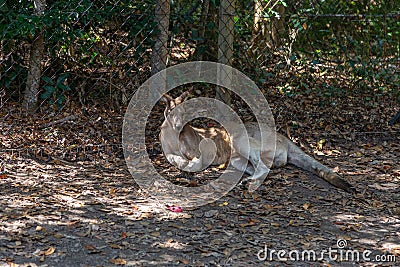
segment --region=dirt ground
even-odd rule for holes
[[[325,164],[335,169],[362,193],[353,196],[335,188],[315,176],[291,166],[272,171],[262,186],[252,194],[243,186],[238,186],[216,202],[194,209],[175,212],[170,210],[160,201],[140,190],[127,169],[119,145],[93,146],[89,144],[118,144],[122,117],[95,107],[87,111],[91,116],[79,115],[71,121],[45,128],[38,126],[55,119],[37,117],[34,123],[28,118],[18,117],[10,105],[9,113],[3,113],[0,157],[3,170],[0,181],[0,266],[225,266],[400,266],[400,124],[389,127],[387,123],[399,105],[394,98],[384,95],[368,100],[362,95],[331,98],[327,104],[323,98],[305,95],[285,99],[271,94],[270,101],[280,132],[290,134],[292,139],[306,151]],[[156,162],[163,159],[158,143],[148,149]],[[193,181],[186,175],[175,175],[171,168],[172,178],[183,184]],[[148,132],[156,139],[156,132]],[[96,137],[97,132],[103,133],[102,137]],[[71,114],[60,114],[61,118]],[[88,134],[95,137],[85,139]]]

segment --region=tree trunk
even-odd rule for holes
[[[156,4],[155,11],[155,20],[157,23],[157,29],[158,33],[156,37],[155,43],[153,47],[152,54],[152,66],[151,71],[153,75],[162,70],[166,68],[168,52],[167,48],[168,40],[168,34],[170,15],[170,0],[158,0]]]
[[[262,33],[262,29],[264,26],[262,22],[264,20],[263,17],[263,12],[264,8],[262,4],[261,0],[254,0],[254,10],[253,29],[253,40],[255,40],[257,36],[261,31]]]
[[[26,111],[33,114],[36,110],[38,100],[38,96],[41,74],[41,64],[43,56],[44,50],[44,38],[43,31],[38,31],[35,35],[34,40],[31,46],[29,68],[25,91],[24,94],[23,107]],[[35,10],[35,16],[42,16],[45,9],[46,4],[46,0],[34,0]]]
[[[224,64],[231,66],[233,57],[234,26],[234,14],[235,10],[234,1],[236,0],[221,0],[219,16],[219,25],[218,48],[218,62]],[[223,101],[225,104],[230,105],[231,103],[231,99],[229,91],[225,88],[217,87],[216,92],[216,99]],[[228,85],[232,83],[232,73],[228,73],[224,70],[218,70],[218,80],[223,80],[224,84]]]
[[[284,32],[285,28],[284,21],[285,7],[277,1],[271,2],[273,1],[266,2],[259,0],[255,0],[254,5],[253,35],[252,40],[252,48],[253,46],[257,47],[259,42],[266,45],[270,48],[275,48],[280,46],[281,40],[281,36]],[[271,17],[265,17],[264,14],[267,8],[274,10],[279,14],[279,17],[275,16]]]
[[[198,46],[197,50],[200,48],[205,46],[206,44],[205,39],[206,37],[205,36],[208,19],[209,11],[210,0],[203,0],[202,6],[201,17],[201,24],[200,28],[199,37],[201,41],[196,45]],[[202,50],[200,53],[196,51],[197,53],[197,59],[202,62],[204,53]]]
[[[281,37],[284,32],[285,28],[284,27],[284,22],[285,8],[282,4],[278,4],[276,8],[277,12],[279,13],[279,17],[273,17],[271,20],[271,39],[273,44],[275,48],[280,46],[281,44]]]

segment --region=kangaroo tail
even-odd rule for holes
[[[289,148],[288,159],[288,163],[289,163],[315,174],[326,181],[332,185],[345,191],[349,193],[355,193],[357,192],[355,188],[341,177],[330,169],[302,151],[302,150],[293,143],[292,142]]]

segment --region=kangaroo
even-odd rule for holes
[[[244,142],[240,140],[240,135],[238,141],[234,142],[230,142],[230,136],[224,128],[215,127],[205,128],[198,128],[185,124],[179,133],[177,129],[182,119],[177,111],[172,115],[171,111],[184,101],[189,95],[191,91],[187,91],[175,99],[165,93],[162,99],[166,104],[164,112],[164,121],[161,126],[160,134],[159,138],[163,148],[163,152],[168,161],[183,170],[193,172],[202,170],[210,165],[217,165],[226,164],[231,158],[231,163],[233,167],[250,175],[241,181],[249,181],[249,190],[252,191],[258,187],[270,169],[266,165],[269,159],[272,164],[272,168],[285,166],[287,164],[291,164],[317,175],[332,185],[349,193],[357,193],[356,189],[339,175],[304,152],[288,138],[276,132],[276,146],[275,153],[270,154],[270,151],[261,151],[260,138],[260,130],[258,124],[253,122],[245,123],[249,142]],[[247,149],[248,153],[240,153]],[[215,156],[211,151],[216,151]],[[214,140],[211,143],[209,139]]]

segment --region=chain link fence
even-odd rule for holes
[[[6,153],[3,158],[11,160],[21,156],[48,163],[58,158],[72,161],[89,160],[98,165],[122,156],[120,140],[123,109],[128,103],[130,96],[138,86],[150,76],[151,49],[154,43],[152,36],[157,32],[154,17],[155,2],[151,1],[33,1],[3,1],[0,6],[1,16],[0,88],[1,108],[1,151]]]
[[[238,68],[262,86],[275,86],[284,94],[291,94],[295,91],[310,90],[310,84],[319,79],[327,79],[322,85],[335,90],[346,89],[391,91],[398,94],[399,89],[400,35],[400,4],[396,1],[349,2],[345,1],[310,1],[295,3],[283,1],[200,0],[196,1],[135,1],[121,0],[91,1],[5,1],[0,3],[1,22],[0,63],[1,151],[29,154],[48,162],[55,154],[69,160],[100,158],[107,162],[106,155],[121,154],[120,136],[123,112],[135,90],[153,73],[162,68],[183,62],[198,60],[218,61]]]

